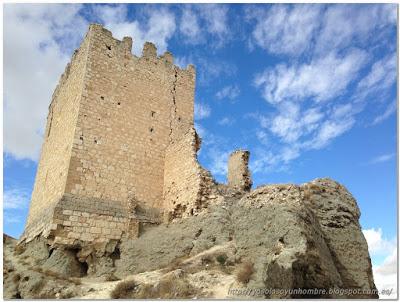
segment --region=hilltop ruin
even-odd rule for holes
[[[328,178],[317,179],[304,184],[271,184],[252,189],[251,173],[248,167],[250,153],[245,150],[233,151],[228,162],[227,184],[217,183],[209,172],[199,164],[196,156],[202,142],[194,127],[194,103],[195,69],[191,64],[184,70],[174,65],[172,53],[166,52],[158,57],[155,45],[146,42],[141,57],[132,56],[132,38],[126,37],[117,41],[108,30],[94,23],[62,75],[49,107],[46,130],[26,227],[17,244],[12,238],[4,237],[4,278],[5,298],[109,298],[111,288],[116,288],[119,279],[135,280],[134,289],[124,298],[249,298],[244,290],[265,289],[278,291],[265,291],[251,298],[302,298],[306,297],[329,298],[377,298],[368,248],[359,223],[361,213],[354,198],[344,186]],[[182,284],[181,292],[175,288],[162,293],[160,285]],[[291,289],[311,290],[317,288],[318,293],[292,293]],[[87,276],[94,279],[80,283]]]

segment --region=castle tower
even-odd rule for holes
[[[77,239],[85,241],[118,238],[126,231],[127,225],[134,228],[138,226],[129,219],[136,213],[130,213],[130,201],[145,211],[154,212],[163,210],[165,151],[170,144],[177,141],[193,127],[195,71],[191,64],[185,71],[173,65],[172,55],[167,52],[158,58],[154,44],[146,43],[141,58],[131,55],[132,39],[126,37],[121,41],[113,38],[111,32],[94,23],[90,28],[79,49],[75,51],[71,61],[67,66],[54,93],[49,109],[47,124],[26,227],[21,240],[28,241],[40,234],[55,241],[67,243]]]
[[[228,186],[241,190],[250,191],[252,185],[252,181],[250,173],[248,166],[250,153],[246,150],[237,150],[230,154],[228,162]]]

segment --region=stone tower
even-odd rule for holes
[[[173,56],[168,52],[158,58],[155,46],[149,42],[144,45],[142,57],[131,55],[132,39],[127,37],[120,41],[112,37],[112,33],[100,25],[92,24],[79,49],[75,51],[53,95],[48,114],[46,130],[27,222],[21,241],[28,241],[39,235],[61,243],[70,243],[75,240],[92,241],[107,239],[119,239],[123,233],[137,233],[138,224],[131,217],[137,217],[136,209],[140,209],[141,213],[152,213],[154,217],[165,208],[164,195],[165,154],[168,146],[178,143],[183,136],[194,139],[193,126],[195,71],[191,64],[186,70],[173,65]]]
[[[235,150],[230,156],[228,162],[228,184],[229,186],[237,189],[246,191],[250,191],[252,185],[252,181],[250,173],[248,167],[250,152],[246,150]]]

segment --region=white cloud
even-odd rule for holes
[[[209,58],[201,57],[195,57],[193,61],[196,66],[198,77],[199,84],[206,86],[211,84],[211,83],[215,84],[218,79],[223,78],[228,78],[236,75],[237,71],[237,67],[234,63],[221,60],[217,60]]]
[[[179,29],[183,37],[183,43],[193,44],[195,45],[205,43],[209,43],[211,39],[207,35],[211,36],[213,44],[208,44],[210,48],[217,48],[222,46],[229,40],[228,19],[228,8],[226,5],[208,4],[203,4],[199,5],[183,5]]]
[[[380,92],[379,97],[384,101],[386,97],[383,91],[387,92],[396,79],[396,58],[392,53],[375,62],[360,82],[360,77],[369,63],[374,61],[376,44],[382,45],[381,39],[396,25],[396,5],[365,5],[361,7],[354,5],[279,5],[269,7],[264,10],[257,6],[247,10],[246,16],[254,25],[251,42],[273,54],[288,55],[287,61],[268,68],[254,77],[254,85],[260,89],[263,98],[277,111],[268,115],[259,114],[260,126],[279,139],[274,160],[286,162],[298,157],[302,151],[323,148],[335,139],[350,130],[355,124],[357,115],[367,106],[357,101],[372,93]],[[374,119],[374,123],[378,123],[392,114],[395,110],[395,104],[390,104],[382,114]],[[349,96],[352,88],[356,87],[357,94]],[[379,37],[374,33],[378,28],[383,36]]]
[[[226,126],[233,125],[231,124],[235,123],[235,119],[230,117],[225,117],[221,119],[218,122],[219,125]]]
[[[258,129],[256,132],[256,136],[259,141],[264,145],[268,145],[269,142],[268,135],[265,130]]]
[[[397,108],[397,101],[395,100],[389,104],[383,113],[375,117],[375,118],[372,123],[372,125],[376,125],[382,122],[388,118],[394,113],[396,112]]]
[[[379,4],[377,5],[333,5],[329,7],[321,18],[321,30],[318,34],[318,39],[316,45],[316,49],[318,53],[325,53],[328,49],[339,48],[343,48],[354,42],[362,43],[371,42],[374,38],[373,31],[378,28],[382,28],[388,25],[395,25],[397,7],[393,4],[389,4],[383,5]]]
[[[378,156],[374,158],[370,161],[369,160],[369,164],[374,164],[381,163],[389,161],[395,157],[395,154],[393,153],[388,153],[390,154],[385,154]]]
[[[291,6],[285,5],[275,5],[263,12],[259,11],[259,7],[255,7],[257,13],[252,9],[247,12],[250,19],[256,19],[256,24],[252,36],[256,44],[272,53],[281,54],[299,55],[306,50],[309,46],[314,33],[318,28],[318,22],[320,17],[321,6],[317,5],[295,5]]]
[[[189,6],[184,6],[182,13],[180,26],[180,30],[182,34],[183,34],[185,39],[184,41],[191,44],[198,44],[204,41],[204,37],[200,27],[199,20],[197,13],[193,11],[193,9]]]
[[[214,175],[226,176],[227,172],[227,164],[229,156],[232,151],[228,151],[220,148],[220,146],[214,146],[216,145],[210,147],[207,155],[210,161],[210,165],[209,166],[210,172]]]
[[[389,240],[383,237],[382,230],[381,228],[376,229],[374,228],[368,229],[362,231],[367,241],[370,254],[372,259],[376,256],[385,256],[384,261],[379,265],[373,265],[373,271],[375,284],[380,292],[380,299],[396,298],[397,294],[396,290],[397,286],[397,247],[396,238]],[[393,289],[390,295],[382,295],[382,290],[390,290]]]
[[[4,151],[17,159],[25,159],[38,160],[48,107],[51,100],[52,91],[55,89],[58,79],[69,60],[71,49],[75,47],[87,28],[87,24],[79,15],[80,5],[6,4],[4,8]]]
[[[116,38],[121,39],[125,36],[129,36],[133,38],[133,43],[132,50],[135,55],[140,55],[144,44],[146,41],[153,42],[157,47],[158,53],[162,53],[167,50],[169,40],[175,32],[176,28],[175,16],[173,12],[164,7],[161,8],[143,9],[141,19],[132,20],[131,18],[128,18],[128,13],[127,6],[123,4],[117,5],[96,5],[92,7],[94,16],[95,14],[104,24],[106,28],[110,30]]]
[[[383,101],[387,99],[385,92],[396,82],[397,76],[397,58],[396,54],[391,54],[375,62],[372,66],[369,73],[358,83],[357,87],[357,91],[354,97],[355,101],[359,102],[364,100],[368,96],[379,93],[377,100],[379,101]]]
[[[389,240],[383,237],[382,229],[380,228],[376,229],[374,228],[370,228],[372,229],[367,229],[363,230],[363,233],[367,241],[370,254],[374,256],[377,255],[381,255],[390,254],[396,246],[396,241],[395,239]]]
[[[328,50],[345,48],[351,42],[356,41],[362,43],[369,42],[375,38],[372,32],[377,28],[381,29],[396,24],[397,8],[395,4],[377,5],[331,5],[327,7],[319,4],[292,5],[278,4],[265,9],[255,6],[245,12],[247,19],[255,22],[250,42],[274,54],[281,54],[295,56],[299,56],[307,52],[325,54]]]
[[[359,70],[363,67],[367,60],[367,55],[363,50],[353,49],[344,55],[338,55],[334,51],[321,58],[313,59],[310,63],[288,66],[284,64],[280,64],[273,68],[269,68],[255,78],[255,85],[261,88],[266,101],[272,104],[276,104],[285,100],[295,100],[300,101],[309,98],[313,98],[316,102],[329,100],[340,95],[347,87],[358,75]]]
[[[239,95],[240,94],[240,90],[238,86],[236,85],[229,85],[224,87],[215,94],[216,98],[220,100],[224,99],[228,99],[232,101],[236,99]]]
[[[174,58],[174,64],[181,68],[182,69],[186,69],[189,64],[193,64],[193,59],[189,56],[179,56]]]
[[[397,248],[394,248],[391,252],[385,259],[382,264],[374,267],[373,268],[374,281],[376,286],[380,292],[380,299],[397,299],[397,270],[398,266],[397,261]],[[386,291],[385,296],[381,291]]]
[[[219,47],[223,45],[228,41],[230,37],[228,27],[228,6],[223,4],[203,4],[197,6],[200,14],[204,19],[206,24],[207,31],[211,34],[216,38],[215,43],[210,47]]]
[[[321,124],[319,129],[315,137],[311,140],[304,143],[304,146],[308,147],[312,149],[318,149],[322,148],[326,146],[335,138],[341,135],[350,129],[355,124],[355,119],[351,116],[343,119],[330,119],[325,121]]]
[[[18,189],[16,188],[11,188],[13,189],[8,189],[3,192],[3,209],[6,210],[18,210],[27,208],[29,204],[30,197],[29,193],[25,190]]]
[[[211,113],[211,108],[206,104],[198,102],[195,102],[194,111],[194,113],[195,119],[200,120],[209,117]]]

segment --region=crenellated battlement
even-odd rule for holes
[[[159,63],[164,64],[168,67],[172,67],[176,68],[181,71],[185,71],[191,73],[194,77],[195,71],[195,67],[190,63],[185,69],[181,69],[178,65],[174,65],[174,60],[172,52],[167,51],[163,54],[159,56],[157,54],[157,47],[151,42],[145,42],[143,46],[141,58],[132,54],[132,46],[134,42],[131,37],[125,37],[121,40],[114,38],[111,32],[105,28],[100,24],[92,24],[89,26],[89,30],[85,38],[90,38],[91,35],[103,36],[105,41],[109,41],[110,45],[107,46],[111,48],[111,43],[112,44],[117,47],[118,53],[123,56],[127,59],[136,60],[143,59],[151,61],[153,63]],[[111,49],[108,49],[109,53],[111,53]]]

